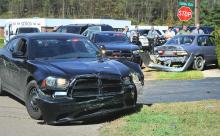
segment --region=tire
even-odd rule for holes
[[[36,99],[35,99],[37,96],[37,88],[36,83],[37,85],[36,81],[30,81],[27,86],[27,91],[25,100],[25,104],[29,115],[30,115],[31,118],[38,120],[42,119],[42,113],[40,109],[37,105],[36,103]]]
[[[193,69],[201,71],[204,70],[205,65],[205,61],[203,57],[201,56],[197,56],[194,61],[193,64]]]

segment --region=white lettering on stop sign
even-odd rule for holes
[[[192,16],[192,13],[191,12],[183,11],[178,11],[178,15],[181,16],[188,16],[186,17]]]

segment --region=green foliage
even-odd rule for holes
[[[178,4],[178,0],[56,0],[58,1],[52,0],[0,0],[0,18],[16,18],[35,17],[58,18],[106,18],[123,19],[127,19],[132,20],[132,24],[157,25],[169,25],[167,26],[176,25],[194,25],[194,16],[190,21],[184,22],[179,21],[177,16]],[[201,24],[205,25],[218,26],[220,27],[220,1],[215,0],[201,0]],[[194,3],[194,0],[188,0],[188,2]],[[192,9],[194,13],[194,9],[192,8]]]
[[[189,80],[202,79],[203,77],[203,73],[200,71],[185,71],[183,72],[156,72],[155,75],[156,73],[156,78],[160,80]]]
[[[4,39],[2,38],[0,38],[0,48],[2,48],[4,44]]]
[[[220,69],[220,39],[219,41],[220,37],[220,27],[219,27],[217,28],[216,28],[214,32],[211,34],[215,37],[216,51],[218,61],[218,65]]]

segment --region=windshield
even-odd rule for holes
[[[18,28],[17,33],[17,34],[26,33],[32,33],[39,32],[39,29],[37,28]]]
[[[54,37],[52,38],[43,38],[31,39],[30,44],[29,55],[30,53],[30,59],[60,59],[79,58],[95,58],[99,54],[99,50],[98,47],[85,38],[71,37],[73,38]]]
[[[193,40],[194,42],[195,36],[187,35],[189,36],[185,35],[185,36],[183,35],[179,36],[181,35],[177,36],[176,36],[168,41],[166,44],[167,45],[173,45],[173,44],[177,45],[186,44],[192,44]]]
[[[129,41],[127,37],[124,33],[106,33],[102,34],[95,34],[94,42],[97,43],[102,43],[117,42],[127,42]]]
[[[75,26],[74,26],[67,27],[67,31],[66,29],[67,33],[73,33],[80,34],[81,27]]]

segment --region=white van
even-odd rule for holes
[[[4,31],[4,44],[6,44],[10,39],[16,35],[23,33],[32,33],[41,32],[41,27],[40,23],[34,22],[36,21],[28,21],[20,19],[13,19],[15,20],[10,20],[5,24]]]

